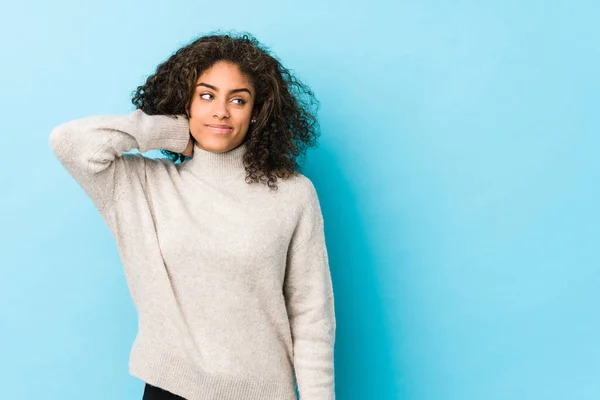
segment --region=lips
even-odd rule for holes
[[[206,125],[209,129],[216,133],[228,133],[232,131],[233,129],[233,127],[227,125],[223,125],[209,124],[211,125]]]
[[[220,128],[230,128],[228,129],[232,128],[232,127],[228,125],[216,124],[208,124],[207,126],[211,127]]]

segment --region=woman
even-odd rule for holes
[[[334,400],[334,357],[335,321],[333,293],[324,234],[324,223],[316,191],[310,180],[299,172],[298,160],[316,141],[318,124],[311,106],[317,104],[312,91],[297,79],[251,35],[212,35],[199,38],[172,55],[132,96],[136,111],[123,116],[96,115],[64,123],[51,132],[49,142],[55,155],[93,201],[116,239],[130,292],[138,314],[138,332],[130,354],[129,372],[146,383],[143,399],[262,399],[296,399],[296,385],[302,400]],[[139,154],[158,148],[169,158],[151,159]],[[125,153],[136,147],[140,153]]]

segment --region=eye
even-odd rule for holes
[[[203,93],[199,95],[201,96],[200,97],[207,100],[211,100],[213,97],[214,96],[210,93]],[[238,101],[237,105],[243,105],[247,103],[247,101],[242,98],[237,98],[232,100],[233,102]],[[208,98],[204,97],[206,96],[211,96]]]

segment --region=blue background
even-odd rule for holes
[[[313,89],[321,103],[320,119],[323,133],[319,147],[306,159],[305,172],[317,186],[325,219],[337,312],[336,373],[337,395],[340,400],[600,399],[600,186],[600,79],[600,31],[597,26],[600,7],[595,1],[423,1],[403,2],[367,1],[237,2],[57,0],[12,2],[4,6],[0,19],[1,131],[4,161],[0,173],[2,279],[0,283],[0,372],[3,399],[141,399],[142,383],[127,374],[128,358],[137,323],[114,240],[91,201],[55,160],[47,141],[53,126],[86,115],[130,112],[130,93],[170,54],[196,36],[219,28],[250,31]]]

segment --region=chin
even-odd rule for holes
[[[200,143],[196,140],[196,145],[201,148],[208,151],[217,153],[221,153],[229,151],[241,145],[241,142],[239,143],[229,141],[219,140],[211,140]]]

